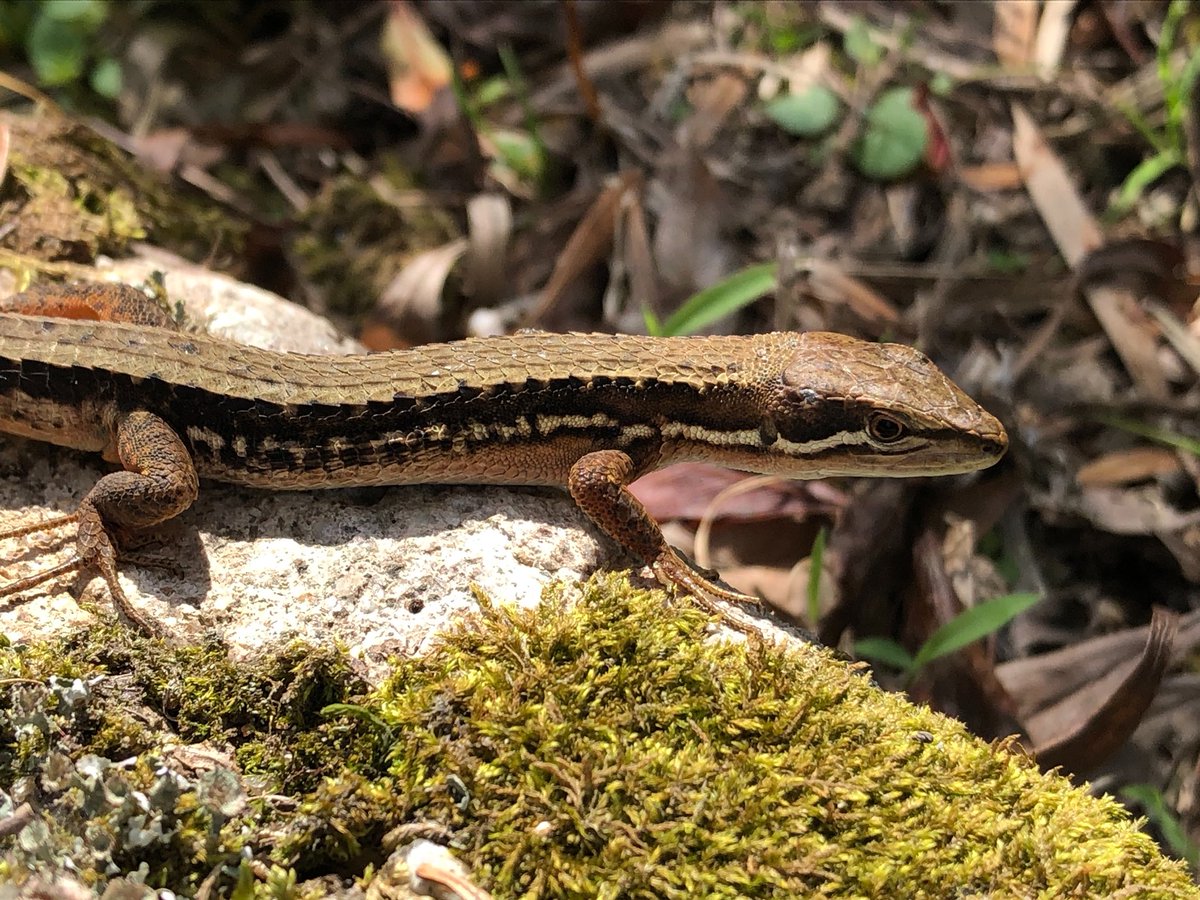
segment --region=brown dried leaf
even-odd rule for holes
[[[1044,139],[1037,125],[1022,105],[1014,103],[1011,108],[1014,125],[1013,146],[1014,155],[1030,197],[1064,258],[1074,270],[1087,254],[1103,243],[1103,237],[1097,224],[1076,190],[1062,161]]]
[[[720,186],[702,157],[692,149],[684,147],[664,167],[657,184],[662,198],[653,244],[656,265],[664,283],[683,297],[714,283],[729,273],[733,265],[731,248],[721,234],[722,211]]]
[[[1085,774],[1098,766],[1114,753],[1134,731],[1152,702],[1168,666],[1179,627],[1179,615],[1160,607],[1155,607],[1149,631],[1140,656],[1114,689],[1109,687],[1108,680],[1094,683],[1055,708],[1060,712],[1059,730],[1054,738],[1036,743],[1035,755],[1042,769],[1062,767],[1075,774]],[[1097,707],[1088,702],[1103,686],[1106,697]]]
[[[655,519],[661,521],[675,520],[698,521],[703,518],[714,498],[733,485],[747,480],[750,476],[713,465],[698,463],[685,463],[651,472],[636,481],[631,489]],[[757,487],[722,505],[718,511],[720,519],[743,522],[767,520],[782,517],[803,520],[816,516],[832,517],[849,505],[849,497],[831,484],[823,481],[783,481]]]
[[[392,103],[399,108],[414,114],[422,113],[429,107],[435,94],[451,82],[452,66],[449,56],[431,34],[423,20],[406,0],[391,0],[381,39],[381,50],[388,73]]]
[[[1096,703],[1112,691],[1112,687],[1123,679],[1148,641],[1149,625],[1086,639],[1054,651],[1007,661],[997,667],[998,674],[1005,687],[1018,702],[1020,715],[1031,737],[1037,742],[1047,742],[1063,728],[1056,706],[1071,696],[1106,678],[1113,678],[1112,683],[1097,695]],[[1181,658],[1200,642],[1200,611],[1192,611],[1181,618],[1176,646],[1177,658]]]
[[[1051,77],[1060,67],[1062,58],[1069,37],[1076,0],[1045,0],[1036,35],[1034,50],[1034,62],[1039,73],[1046,77]]]
[[[1091,252],[1102,245],[1103,239],[1098,226],[1075,189],[1062,162],[1045,141],[1033,120],[1020,104],[1013,104],[1014,152],[1029,194],[1064,258],[1074,270],[1079,270]],[[1111,286],[1093,285],[1084,288],[1083,292],[1098,320],[1130,374],[1146,397],[1152,399],[1165,399],[1169,392],[1166,378],[1157,359],[1157,330],[1137,308],[1136,297]]]
[[[467,205],[467,215],[470,245],[467,255],[467,269],[466,286],[476,306],[490,306],[503,297],[507,290],[508,249],[513,227],[511,203],[507,195],[499,193],[487,193],[473,196]]]
[[[410,345],[424,343],[434,339],[437,331],[436,324],[442,312],[442,294],[445,283],[456,262],[467,252],[468,240],[460,238],[436,248],[424,251],[411,259],[382,292],[377,305],[377,311],[387,324],[393,327],[404,342]]]
[[[720,72],[712,80],[696,82],[688,93],[694,110],[681,127],[682,136],[680,143],[701,150],[709,145],[732,110],[743,102],[748,92],[748,86],[745,78],[729,72]]]
[[[619,231],[622,239],[622,258],[628,274],[629,298],[635,308],[652,310],[661,317],[666,313],[661,307],[658,286],[658,276],[654,263],[649,230],[640,192],[632,191],[626,194],[624,215],[620,220],[621,227]]]
[[[1135,535],[1148,535],[1166,531],[1175,531],[1200,522],[1200,510],[1181,514],[1164,498],[1162,486],[1156,484],[1130,487],[1087,487],[1079,492],[1077,513],[1088,519],[1095,527],[1114,534]]]
[[[1080,468],[1076,474],[1076,482],[1082,487],[1114,487],[1132,484],[1177,471],[1182,467],[1174,452],[1165,448],[1153,447],[1139,447],[1126,450],[1111,452],[1096,458]]]
[[[1010,190],[1020,187],[1022,183],[1020,171],[1015,163],[998,162],[962,167],[957,172],[960,181],[968,187],[979,192],[986,192]]]
[[[537,306],[528,319],[535,323],[543,320],[554,308],[568,287],[590,267],[606,258],[612,246],[617,215],[626,192],[640,188],[642,176],[637,170],[627,170],[602,190],[579,222],[557,259],[552,273],[543,290]]]
[[[1169,396],[1168,382],[1158,357],[1158,330],[1140,308],[1135,295],[1121,287],[1093,286],[1084,291],[1091,307],[1130,375],[1146,398],[1165,401]]]
[[[901,316],[893,304],[863,281],[849,274],[835,261],[813,258],[807,262],[807,283],[812,295],[826,303],[844,305],[848,307],[863,321],[874,325],[899,323]]]
[[[1154,295],[1185,313],[1196,298],[1197,288],[1184,277],[1185,255],[1177,244],[1166,240],[1151,238],[1132,237],[1111,239],[1088,252],[1076,267],[1076,283],[1083,287],[1093,282],[1118,280],[1123,284]]]
[[[1001,63],[1008,67],[1019,69],[1027,69],[1032,61],[1038,22],[1038,0],[1010,0],[993,6],[993,28],[992,41],[994,52]]]

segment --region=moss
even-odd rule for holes
[[[195,257],[215,258],[236,253],[245,239],[246,225],[233,221],[198,196],[168,188],[166,182],[136,165],[127,154],[89,129],[48,113],[37,115],[5,115],[3,121],[12,134],[7,179],[0,193],[0,216],[17,224],[0,241],[0,246],[25,258],[49,261],[93,262],[99,254],[122,255],[132,241],[149,238],[161,245]]]
[[[1168,862],[1118,805],[1045,774],[1008,746],[988,747],[955,722],[872,688],[862,671],[812,647],[786,650],[708,640],[709,619],[688,605],[633,589],[616,577],[593,580],[572,609],[556,593],[532,611],[513,611],[482,600],[480,619],[464,623],[424,659],[398,661],[384,685],[365,694],[340,653],[293,647],[249,665],[232,665],[219,645],[175,649],[104,628],[51,646],[0,649],[0,751],[9,762],[0,779],[11,805],[30,799],[45,813],[18,838],[0,839],[0,878],[74,870],[98,889],[141,868],[147,884],[192,894],[215,871],[221,893],[242,882],[262,896],[301,897],[379,878],[396,846],[421,835],[452,845],[480,883],[502,897],[1079,896],[1200,897],[1180,863]],[[112,765],[95,752],[99,743],[114,760],[135,745],[133,762]]]
[[[392,197],[412,188],[409,177],[396,165],[386,165],[384,173],[371,181],[350,173],[329,180],[304,213],[293,247],[296,263],[305,278],[320,287],[330,310],[358,320],[374,306],[374,298],[384,295],[396,275],[417,252],[439,246],[457,236],[458,229],[450,219],[433,207],[398,203]]]
[[[789,652],[706,641],[706,617],[687,607],[664,614],[661,596],[595,582],[573,616],[552,601],[527,614],[485,606],[484,625],[463,628],[433,658],[401,664],[377,697],[382,720],[394,730],[391,772],[410,798],[404,814],[450,828],[480,880],[501,896],[900,896],[1029,895],[1039,890],[1097,895],[1156,886],[1195,894],[1181,866],[1166,862],[1113,800],[1092,798],[1060,777],[1042,775],[1022,754],[981,744],[958,723],[873,688],[864,676],[813,647]]]

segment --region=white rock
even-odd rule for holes
[[[564,491],[470,487],[399,487],[386,489],[275,493],[205,482],[195,506],[154,532],[155,544],[127,553],[120,564],[121,581],[131,602],[185,641],[213,631],[227,641],[234,656],[251,656],[288,639],[343,642],[377,676],[389,655],[419,652],[448,621],[477,606],[469,590],[473,582],[499,601],[536,602],[543,586],[557,579],[576,580],[604,565],[627,563],[618,549],[592,528]],[[277,297],[217,275],[206,279],[193,268],[183,277],[167,272],[168,295],[183,302],[197,322],[220,321],[227,336],[234,311],[247,309],[248,325],[241,338],[262,345],[325,353],[348,347],[324,320]],[[0,435],[0,530],[69,512],[109,467],[97,458]],[[90,572],[47,582],[16,597],[0,599],[0,631],[13,641],[50,635],[92,621],[73,594],[111,615],[106,586]],[[73,529],[9,540],[0,546],[0,582],[5,583],[65,560],[72,553]]]

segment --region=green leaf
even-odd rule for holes
[[[930,92],[935,96],[942,97],[947,97],[952,93],[956,86],[955,80],[949,75],[943,72],[939,72],[934,74],[930,80],[929,85]]]
[[[777,268],[775,263],[766,263],[748,267],[695,294],[682,304],[661,327],[665,335],[691,334],[746,306],[775,289]]]
[[[523,180],[534,184],[539,183],[545,169],[545,159],[541,151],[541,144],[528,133],[516,130],[499,129],[488,132],[497,153],[497,161]]]
[[[869,637],[853,642],[853,652],[856,657],[869,659],[889,666],[903,672],[911,671],[914,663],[914,659],[903,646],[888,638],[878,637]]]
[[[646,306],[642,311],[647,334],[651,336],[664,336],[664,330],[661,321],[655,313],[650,307]]]
[[[114,99],[120,94],[123,78],[122,68],[118,60],[111,58],[106,58],[98,62],[90,74],[90,85],[96,94],[107,99]]]
[[[892,180],[908,174],[920,163],[928,142],[928,128],[924,116],[913,106],[913,92],[911,88],[893,88],[883,93],[867,112],[865,130],[852,151],[854,162],[867,177],[879,180]]]
[[[1040,595],[1033,593],[1014,593],[993,599],[966,610],[942,626],[923,644],[913,661],[912,671],[918,671],[930,662],[964,647],[994,632],[1039,601]]]
[[[815,628],[820,619],[819,591],[821,576],[823,569],[823,558],[827,537],[827,528],[822,525],[817,534],[809,558],[809,573],[807,589],[807,613],[809,626]]]
[[[883,50],[872,38],[866,22],[860,16],[855,18],[845,33],[843,45],[845,51],[849,57],[859,64],[865,67],[871,67],[877,65],[883,57]]]
[[[83,27],[85,31],[91,31],[103,23],[108,13],[107,3],[102,0],[42,0],[39,9],[39,16],[61,22],[70,22]]]
[[[1182,156],[1175,149],[1167,149],[1145,159],[1134,168],[1124,180],[1112,205],[1114,213],[1122,214],[1132,209],[1148,187],[1173,168],[1183,164]]]
[[[815,137],[829,130],[836,120],[840,109],[839,101],[832,91],[821,85],[814,85],[797,94],[790,93],[782,94],[766,104],[765,111],[769,118],[790,134],[802,137]]]
[[[1200,457],[1200,441],[1177,433],[1118,416],[1104,415],[1096,417],[1102,423],[1186,452],[1196,456]]]
[[[1177,856],[1186,860],[1194,870],[1200,863],[1200,847],[1190,839],[1185,828],[1167,804],[1160,790],[1150,784],[1136,784],[1127,786],[1119,790],[1122,798],[1135,802],[1143,808],[1147,817],[1157,828],[1173,853]]]
[[[26,40],[27,53],[40,83],[44,85],[55,86],[66,84],[79,78],[83,71],[87,52],[85,34],[76,24],[42,15],[35,20]]]
[[[481,109],[511,96],[512,92],[512,87],[506,77],[494,76],[481,82],[474,92],[474,104]]]

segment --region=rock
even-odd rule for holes
[[[592,528],[565,492],[549,489],[426,487],[275,493],[205,482],[194,506],[150,535],[155,543],[125,554],[120,564],[121,580],[131,602],[182,639],[194,640],[211,631],[228,642],[233,655],[252,655],[288,639],[342,642],[366,663],[368,673],[379,674],[389,655],[419,651],[451,618],[475,607],[470,585],[477,585],[496,599],[535,603],[543,586],[557,579],[576,580],[599,567],[622,563],[622,552]],[[182,275],[167,273],[168,296],[184,302],[190,318],[259,345],[312,352],[333,352],[350,348],[323,319],[266,292],[191,267]],[[41,444],[0,436],[0,530],[70,512],[109,466],[99,459]],[[101,614],[112,614],[103,580],[88,573],[56,579],[0,602],[0,630],[11,640],[44,637],[89,621],[74,597],[96,604]],[[65,560],[73,550],[73,528],[13,539],[0,546],[0,581],[9,582]],[[126,281],[138,280],[125,261],[122,271]]]

